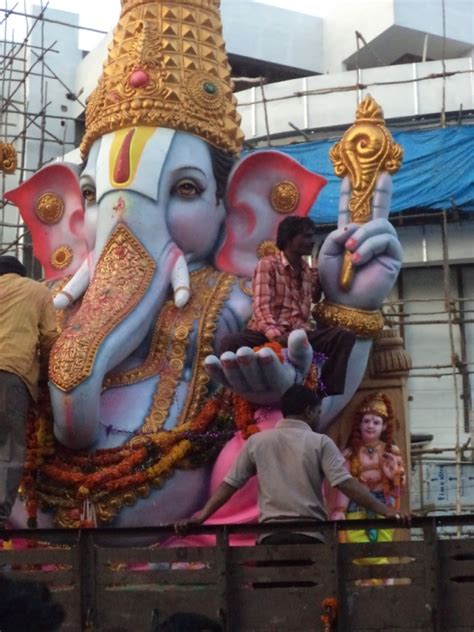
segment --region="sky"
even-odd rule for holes
[[[81,26],[108,31],[116,24],[118,18],[120,6],[120,0],[49,0],[48,7],[79,13]],[[321,8],[325,5],[325,0],[258,0],[262,3],[303,12],[314,15],[321,15]],[[97,44],[101,36],[81,31],[79,44],[82,49],[89,50]],[[21,6],[22,2],[14,0],[0,0],[0,6],[12,9],[13,5]],[[257,0],[221,0],[221,3],[240,3],[244,1],[249,2]],[[40,0],[29,3],[40,5]],[[42,2],[46,5],[46,0]]]

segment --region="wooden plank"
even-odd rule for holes
[[[471,577],[474,582],[474,559],[470,560],[460,560],[448,559],[443,566],[444,573],[447,578],[464,577]]]
[[[442,629],[451,630],[468,630],[472,632],[474,619],[473,610],[474,584],[474,539],[439,540],[440,570],[440,590],[442,597],[440,605],[441,609]]]
[[[74,549],[69,548],[65,549],[60,548],[48,549],[33,549],[15,550],[0,550],[0,565],[31,565],[35,564],[54,565],[72,565],[73,561],[73,553]]]
[[[308,560],[321,565],[328,563],[332,563],[332,549],[321,544],[306,544],[302,545],[262,545],[251,547],[230,547],[229,560],[232,564],[241,563],[247,561],[266,561],[289,560]]]
[[[326,588],[274,588],[254,589],[248,588],[233,592],[232,609],[235,614],[234,631],[244,632],[269,630],[274,631],[279,630],[287,632],[291,630],[306,631],[318,631],[322,629],[320,620],[322,600],[328,596]]]
[[[96,557],[98,566],[123,563],[128,565],[150,563],[194,563],[201,562],[205,564],[211,565],[215,564],[216,556],[216,552],[214,548],[210,547],[182,547],[166,549],[160,549],[140,548],[132,547],[128,548],[118,547],[96,547]]]
[[[474,582],[455,584],[452,582],[448,584],[444,584],[442,593],[441,608],[442,630],[456,631],[465,628],[471,632],[474,628],[473,602],[474,592]]]
[[[66,617],[65,621],[61,627],[61,632],[77,632],[82,629],[79,593],[76,589],[68,592],[54,592],[53,595],[54,600],[60,603],[63,607],[66,613]]]
[[[406,630],[414,627],[426,631],[432,631],[432,622],[431,613],[426,607],[424,596],[424,587],[402,586],[387,586],[355,587],[347,592],[348,612],[345,630],[355,630],[380,631],[396,627],[397,630]]]
[[[349,564],[344,567],[344,578],[348,581],[369,577],[380,578],[406,578],[416,582],[424,581],[425,575],[425,564],[423,560],[414,560],[409,563],[399,563],[393,562],[386,564]]]
[[[314,565],[310,566],[285,566],[277,565],[268,567],[254,566],[255,567],[245,566],[233,567],[230,574],[233,582],[240,583],[255,582],[296,581],[294,582],[309,581],[314,582],[315,585],[323,583],[327,585],[327,577],[323,571]]]
[[[114,571],[110,569],[107,571],[103,571],[97,579],[98,585],[105,586],[111,584],[119,586],[122,585],[135,585],[158,584],[167,585],[204,584],[216,584],[218,580],[217,574],[214,569],[209,569],[197,570],[193,569],[185,570],[143,570],[139,571],[127,570],[122,570]]]
[[[366,557],[408,557],[419,558],[423,556],[424,552],[424,546],[423,541],[415,541],[413,542],[405,541],[403,542],[388,542],[366,543],[359,543],[341,544],[339,548],[339,558],[342,563],[346,563],[350,559]]]
[[[163,592],[155,591],[124,591],[120,590],[104,593],[100,599],[97,619],[100,623],[100,632],[112,632],[116,627],[132,632],[149,630],[154,609],[158,610],[161,620],[177,612],[193,612],[206,615],[213,619],[218,621],[218,602],[214,591],[192,591],[171,590]],[[120,602],[120,609],[116,606]]]
[[[65,586],[74,586],[77,582],[77,574],[72,569],[68,570],[47,571],[39,570],[27,570],[23,569],[14,569],[10,571],[2,572],[2,575],[14,580],[40,581],[51,587],[58,585]]]

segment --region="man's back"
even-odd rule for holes
[[[259,483],[260,522],[298,520],[323,521],[327,519],[322,492],[322,485],[325,478],[334,486],[350,477],[340,452],[329,437],[316,433],[303,421],[292,419],[285,419],[280,422],[274,430],[261,432],[252,436],[248,441],[239,464],[224,480],[237,488],[253,469],[257,474]]]
[[[46,287],[35,281],[17,274],[2,274],[0,278],[0,370],[15,374],[23,380],[34,399],[36,395],[39,370],[39,350],[47,354],[56,337],[56,321],[49,291]]]

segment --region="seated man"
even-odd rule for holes
[[[347,362],[355,341],[354,334],[339,327],[321,327],[311,328],[310,319],[311,303],[320,301],[321,289],[316,268],[311,268],[304,258],[312,254],[316,235],[316,226],[310,218],[290,216],[284,219],[278,227],[276,244],[280,251],[276,254],[262,258],[256,266],[253,281],[253,314],[244,331],[224,337],[218,350],[219,355],[226,351],[234,351],[243,346],[256,347],[275,340],[285,347],[290,331],[297,329],[306,329],[309,341],[313,349],[326,355],[327,359],[323,367],[321,378],[327,395],[336,395],[344,392]]]

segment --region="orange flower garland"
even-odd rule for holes
[[[192,447],[191,440],[182,438],[183,433],[203,433],[218,416],[224,406],[228,405],[229,398],[221,393],[217,397],[208,401],[194,420],[169,431],[164,431],[150,436],[138,435],[139,441],[134,444],[134,440],[121,447],[99,450],[93,454],[76,454],[56,444],[51,429],[51,422],[47,421],[47,415],[31,414],[27,428],[27,452],[21,486],[21,493],[25,498],[28,515],[28,525],[35,528],[38,508],[37,489],[37,477],[53,481],[57,485],[70,488],[79,504],[96,492],[109,494],[131,488],[135,488],[167,474],[186,457]],[[159,456],[157,461],[148,467],[143,467],[147,461],[151,459],[155,453]],[[42,400],[44,413],[49,412],[49,404]],[[89,526],[89,520],[82,520],[80,526]],[[45,463],[44,460],[52,456],[52,460]]]

